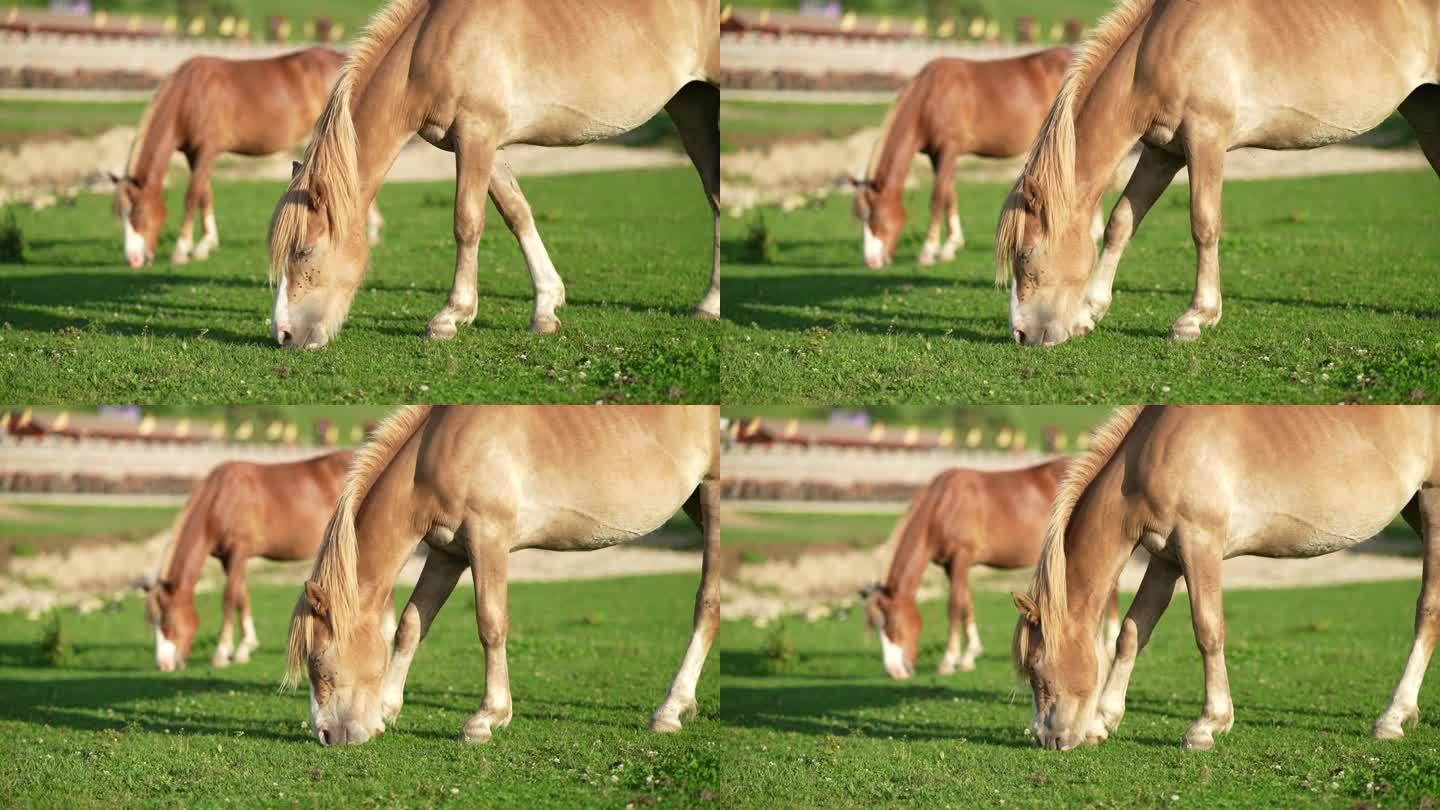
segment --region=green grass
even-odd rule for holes
[[[1006,187],[962,184],[958,196],[970,243],[954,262],[928,269],[915,266],[927,210],[928,188],[906,195],[910,220],[891,269],[869,272],[860,262],[859,228],[851,218],[848,198],[835,198],[822,208],[766,217],[779,245],[775,264],[753,264],[742,258],[746,220],[727,219],[724,227],[726,348],[720,376],[728,401],[809,404],[817,402],[1033,402],[1434,400],[1440,397],[1440,343],[1433,285],[1440,235],[1427,211],[1440,199],[1434,175],[1428,171],[1226,183],[1221,258],[1225,320],[1193,344],[1166,341],[1169,324],[1187,307],[1194,285],[1194,252],[1189,229],[1188,188],[1174,187],[1157,203],[1120,264],[1113,307],[1094,334],[1048,350],[1018,347],[1009,338],[1006,294],[993,287],[993,224]]]
[[[61,540],[85,537],[101,536],[130,540],[141,540],[170,527],[175,519],[176,507],[160,506],[129,506],[31,503],[15,500],[4,502],[23,511],[24,517],[13,519],[0,516],[0,540]]]
[[[853,103],[820,103],[721,101],[721,129],[722,149],[729,151],[767,146],[786,140],[842,138],[866,128],[880,126],[888,109],[889,104]]]
[[[14,143],[39,134],[54,134],[75,137],[93,136],[114,127],[137,125],[146,105],[142,102],[66,102],[8,99],[0,104],[0,145]]]
[[[425,341],[424,324],[443,305],[453,276],[452,183],[388,184],[379,195],[388,226],[344,330],[332,345],[319,352],[280,352],[269,338],[268,316],[274,299],[265,274],[264,235],[279,189],[274,183],[219,183],[215,191],[222,246],[209,260],[177,268],[166,263],[178,229],[183,185],[167,191],[171,213],[155,265],[136,272],[122,266],[119,228],[104,196],[83,196],[77,205],[18,215],[28,243],[27,264],[0,264],[0,387],[9,399],[32,404],[102,402],[276,403],[459,401],[718,401],[717,325],[689,317],[708,280],[710,246],[707,208],[693,171],[676,169],[531,178],[523,182],[551,256],[566,282],[570,305],[559,311],[563,326],[559,335],[529,336],[530,283],[517,245],[492,208],[480,250],[479,317],[451,343]]]
[[[787,674],[773,674],[768,651],[774,631],[730,621],[721,628],[723,719],[734,756],[721,800],[735,807],[884,806],[913,802],[920,806],[1088,806],[1247,807],[1306,805],[1425,807],[1440,797],[1440,732],[1432,713],[1404,741],[1374,741],[1367,734],[1398,678],[1410,646],[1417,582],[1226,593],[1227,663],[1236,714],[1235,728],[1209,752],[1182,752],[1178,742],[1201,708],[1202,677],[1184,596],[1177,597],[1136,666],[1124,722],[1107,743],[1064,753],[1035,749],[1025,733],[1031,718],[1029,685],[1016,685],[1007,657],[1015,610],[1006,594],[978,593],[977,616],[985,651],[976,671],[943,678],[933,674],[944,644],[944,602],[922,604],[924,642],[913,682],[900,683],[883,676],[877,642],[862,629],[859,612],[813,624],[791,619],[785,625],[798,657]],[[1419,701],[1433,708],[1440,696],[1433,673]]]
[[[817,544],[850,546],[858,549],[882,544],[901,516],[897,513],[857,513],[783,512],[741,509],[745,518],[743,526],[727,526],[722,533],[722,544],[729,548],[793,546],[798,549]]]
[[[725,753],[718,747],[718,656],[712,656],[699,688],[700,715],[679,734],[655,736],[644,729],[689,641],[695,576],[665,576],[552,584],[516,584],[510,590],[509,662],[515,714],[511,725],[487,744],[468,746],[455,741],[460,728],[479,703],[483,687],[483,653],[476,638],[472,591],[458,590],[431,630],[413,665],[401,719],[383,737],[359,747],[325,750],[306,731],[308,693],[303,689],[277,696],[287,621],[297,588],[251,587],[262,646],[251,663],[217,671],[207,665],[216,634],[218,595],[201,595],[202,629],[189,668],[173,676],[153,671],[153,642],[136,599],[127,601],[119,612],[64,615],[64,627],[73,639],[75,660],[60,670],[40,662],[44,623],[0,614],[0,779],[12,806],[217,805],[226,803],[290,805],[618,806],[647,795],[671,805],[696,804],[700,790],[718,791]]]

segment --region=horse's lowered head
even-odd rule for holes
[[[282,348],[322,348],[339,333],[368,265],[370,247],[366,237],[365,208],[353,200],[354,188],[337,189],[318,171],[303,172],[297,161],[291,185],[277,206],[269,233],[270,273],[276,288],[271,324],[272,336]]]
[[[294,667],[302,660],[307,673],[311,690],[310,712],[311,728],[321,743],[327,745],[363,743],[385,731],[381,702],[381,687],[387,664],[388,650],[378,617],[355,615],[337,620],[336,609],[340,607],[325,588],[313,579],[306,583],[292,621],[287,682],[299,676]]]
[[[877,186],[874,181],[851,176],[847,180],[855,189],[853,212],[862,225],[862,246],[864,262],[871,269],[881,269],[892,262],[896,245],[905,223],[906,216],[901,195],[897,193],[884,193]]]
[[[175,584],[165,580],[147,582],[140,585],[145,594],[145,615],[147,623],[153,627],[155,636],[155,657],[157,668],[162,671],[172,671],[185,667],[199,623],[192,593],[181,594]]]
[[[109,176],[115,184],[113,211],[122,223],[123,249],[126,262],[133,269],[137,269],[153,261],[157,249],[158,239],[166,218],[166,209],[160,184],[111,172]]]
[[[876,583],[861,589],[860,596],[864,600],[867,625],[877,633],[881,643],[884,668],[892,678],[907,679],[913,676],[918,652],[918,643],[922,620],[914,599],[897,599],[889,587]]]
[[[1094,744],[1104,741],[1108,735],[1097,709],[1100,692],[1102,659],[1096,635],[1086,631],[1081,622],[1053,622],[1063,627],[1042,626],[1042,612],[1032,596],[1017,593],[1012,595],[1020,615],[1012,642],[1012,658],[1018,674],[1029,680],[1033,695],[1032,733],[1037,744],[1050,749],[1067,750],[1082,744]]]

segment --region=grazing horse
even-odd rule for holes
[[[479,709],[462,728],[461,741],[484,742],[512,720],[506,651],[508,554],[521,547],[583,552],[630,541],[655,530],[682,507],[705,537],[702,572],[694,610],[694,634],[666,698],[650,720],[652,731],[678,731],[682,714],[696,712],[695,687],[719,623],[719,455],[718,410],[715,406],[410,406],[390,416],[359,455],[344,486],[311,577],[298,601],[291,621],[286,682],[293,685],[305,668],[311,687],[311,727],[322,744],[363,744],[399,716],[407,672],[422,638],[468,565],[475,586],[477,624],[485,655],[484,695]],[[378,615],[382,601],[418,540],[429,545],[429,555],[399,624],[389,662]]]
[[[935,173],[929,230],[917,263],[924,266],[951,259],[965,245],[953,183],[957,159],[964,155],[1004,158],[1025,154],[1040,127],[1062,81],[1072,53],[1068,48],[1053,48],[1014,58],[980,61],[956,58],[935,58],[904,86],[885,119],[863,178],[855,181],[854,215],[861,221],[863,256],[867,266],[876,270],[890,263],[906,218],[902,196],[912,157],[921,152],[929,158]],[[941,246],[942,220],[948,219],[949,237]]]
[[[1211,748],[1214,735],[1229,731],[1234,715],[1224,657],[1226,626],[1222,605],[1221,562],[1234,556],[1314,557],[1346,549],[1379,533],[1398,513],[1424,537],[1424,579],[1416,610],[1414,643],[1402,676],[1372,731],[1377,738],[1403,737],[1402,725],[1418,720],[1417,695],[1440,628],[1440,408],[1416,406],[1195,406],[1191,407],[1133,406],[1122,409],[1100,430],[1087,455],[1070,469],[1055,502],[1041,558],[1029,595],[1015,595],[1020,614],[1011,648],[1016,667],[1033,687],[1033,731],[1038,745],[1062,749],[1105,740],[1123,718],[1127,688],[1135,662],[1183,575],[1188,590],[1194,634],[1204,663],[1203,712],[1183,737],[1184,748]],[[1123,625],[1108,678],[1103,677],[1092,639],[1106,596],[1137,543],[1146,547],[1151,559]]]
[[[187,501],[176,522],[172,541],[158,581],[146,587],[146,618],[155,630],[157,668],[166,672],[185,666],[199,623],[195,602],[195,587],[207,557],[219,558],[227,574],[219,642],[211,662],[216,668],[247,661],[258,644],[245,579],[245,564],[253,557],[275,560],[305,560],[315,555],[353,453],[340,451],[298,462],[277,464],[226,462],[213,469]],[[239,619],[244,633],[238,648],[232,642],[233,622]]]
[[[904,679],[913,676],[922,621],[915,598],[927,565],[933,562],[946,570],[950,583],[948,647],[937,669],[941,675],[973,670],[982,648],[974,617],[968,575],[973,564],[1005,569],[1033,566],[1037,562],[1050,506],[1070,460],[1064,456],[1029,468],[993,472],[956,468],[938,474],[914,499],[890,536],[894,552],[885,584],[872,585],[860,592],[865,601],[867,621],[880,638],[885,671],[893,678]],[[1106,634],[1107,646],[1112,647],[1119,630],[1118,611],[1112,590],[1111,615]],[[966,635],[966,648],[961,652],[961,630]]]
[[[267,59],[239,60],[203,57],[190,58],[162,83],[143,115],[123,176],[110,175],[115,184],[114,211],[123,224],[125,261],[136,269],[153,260],[166,215],[162,186],[173,152],[185,154],[191,173],[180,234],[170,261],[176,264],[205,259],[220,244],[209,177],[215,160],[222,153],[262,156],[285,150],[301,142],[318,116],[344,57],[339,52],[321,46]],[[203,215],[203,236],[198,244],[193,243],[193,225],[197,210]],[[371,210],[371,239],[378,239],[379,214]]]
[[[477,316],[476,261],[485,215],[486,190],[518,241],[531,276],[535,304],[529,330],[538,334],[559,330],[555,309],[565,303],[565,289],[537,232],[531,210],[500,150],[508,144],[578,145],[632,130],[665,108],[699,173],[712,210],[713,245],[710,287],[695,310],[699,318],[719,317],[718,0],[629,1],[578,5],[568,0],[499,0],[479,4],[455,0],[392,0],[371,22],[342,71],[305,156],[275,210],[269,233],[271,279],[278,280],[272,320],[273,335],[281,347],[320,348],[337,335],[369,264],[358,213],[374,197],[401,147],[415,134],[456,156],[456,196],[454,210],[455,274],[447,303],[427,324],[426,337],[446,340]]]
[[[1306,149],[1354,137],[1378,125],[1397,109],[1408,120],[1433,168],[1440,172],[1440,18],[1435,0],[1308,0],[1302,4],[1263,0],[1218,0],[1200,3],[1171,0],[1124,0],[1098,27],[1076,57],[1021,174],[1003,206],[995,242],[998,284],[1011,281],[1010,323],[1015,341],[1028,345],[1050,345],[1092,331],[1111,305],[1113,277],[1122,252],[1142,219],[1182,165],[1189,168],[1192,236],[1197,256],[1196,287],[1190,305],[1171,326],[1170,338],[1191,341],[1221,318],[1218,247],[1221,230],[1221,194],[1225,153],[1233,148]],[[1138,163],[1110,217],[1098,262],[1083,227],[1114,169],[1137,142],[1143,145]]]

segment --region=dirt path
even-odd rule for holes
[[[75,605],[86,611],[100,608],[105,600],[123,598],[140,582],[153,575],[170,542],[170,531],[163,531],[142,542],[102,545],[81,543],[63,552],[12,559],[8,576],[0,575],[0,611],[25,611],[33,618],[54,606]],[[677,539],[657,534],[633,544],[579,554],[569,554],[528,549],[512,553],[509,565],[511,582],[607,578],[618,576],[667,573],[700,573],[700,552],[671,550]],[[310,571],[310,562],[280,563],[253,561],[247,571],[251,582],[298,585]],[[214,593],[223,583],[223,572],[217,560],[207,560],[197,592]],[[413,586],[423,564],[423,553],[417,553],[405,566],[398,582]],[[461,577],[461,587],[470,587],[469,577]]]
[[[802,615],[812,620],[858,605],[857,590],[867,584],[882,580],[892,554],[889,545],[867,550],[810,555],[798,559],[739,565],[739,572],[724,584],[722,614],[727,619],[749,619],[762,626],[783,615]],[[1402,580],[1418,582],[1422,566],[1419,557],[1404,555],[1406,544],[1376,538],[1350,551],[1324,557],[1296,560],[1276,560],[1253,557],[1237,558],[1224,562],[1223,577],[1226,589],[1283,588],[1369,581]],[[976,590],[1016,591],[1028,588],[1031,570],[1002,571],[981,567],[970,576]],[[920,591],[921,602],[948,598],[948,586],[939,567],[929,567]],[[1129,561],[1120,578],[1120,589],[1131,594],[1137,589],[1144,572],[1146,555],[1141,550]]]
[[[842,139],[777,144],[772,147],[744,150],[722,156],[722,205],[735,217],[756,205],[778,203],[784,208],[798,207],[809,199],[822,198],[836,192],[849,194],[849,188],[836,182],[841,177],[862,174],[880,129],[871,127]],[[1227,155],[1226,180],[1257,179],[1417,169],[1429,167],[1419,148],[1381,149],[1344,143],[1314,150],[1281,152],[1252,149],[1235,150]],[[956,182],[1011,182],[1023,164],[1023,159],[991,160],[969,157],[959,160]],[[907,178],[907,187],[929,187],[932,175],[928,160],[917,154]],[[1134,155],[1117,169],[1111,186],[1121,188],[1134,167]],[[1188,183],[1187,174],[1182,170],[1175,182]]]
[[[13,199],[27,200],[56,193],[111,192],[108,171],[122,172],[134,137],[134,127],[117,127],[93,138],[32,140],[13,148],[0,150],[0,204]],[[687,156],[664,148],[626,147],[608,142],[574,147],[553,148],[517,145],[504,150],[515,173],[521,177],[601,171],[689,166]],[[405,146],[387,178],[392,182],[454,180],[454,156],[417,139]],[[291,174],[291,163],[302,151],[298,149],[264,158],[223,157],[218,161],[215,174],[219,179],[287,181]],[[186,183],[189,172],[182,155],[174,154],[167,183]]]

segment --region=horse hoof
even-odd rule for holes
[[[674,733],[682,730],[682,725],[677,718],[660,717],[658,715],[650,720],[649,730],[658,733]]]
[[[192,257],[185,255],[177,254],[172,256],[170,260],[172,265],[185,265],[189,263]]]
[[[237,650],[233,658],[233,662],[242,664],[250,662],[250,651],[244,648]]]
[[[533,318],[529,330],[531,334],[550,334],[558,332],[560,328],[560,322],[557,318],[551,317],[546,318]]]
[[[383,721],[387,724],[393,724],[397,719],[404,703],[390,703],[382,700],[381,709],[381,716]]]
[[[944,249],[940,254],[940,260],[946,262],[954,261],[960,249],[963,248],[963,244],[956,247]]]
[[[1200,326],[1194,321],[1186,320],[1172,325],[1169,336],[1171,340],[1178,342],[1192,342],[1196,340],[1200,337]]]
[[[719,320],[720,316],[719,312],[714,312],[697,308],[693,313],[693,317],[697,320],[708,321],[714,321]]]
[[[1182,750],[1209,750],[1213,749],[1214,743],[1213,736],[1207,733],[1203,734],[1194,733],[1196,734],[1187,734],[1181,745]]]
[[[211,666],[215,668],[225,668],[229,666],[231,662],[231,657],[217,654],[211,658]]]
[[[427,325],[426,334],[426,338],[430,340],[450,340],[457,336],[458,331],[454,321],[433,322]]]
[[[472,725],[468,723],[461,732],[459,736],[459,741],[465,743],[485,743],[490,741],[492,737],[492,733],[488,723]]]
[[[1405,736],[1403,729],[1399,724],[1389,723],[1387,724],[1377,723],[1372,731],[1372,736],[1377,739],[1401,739]]]

